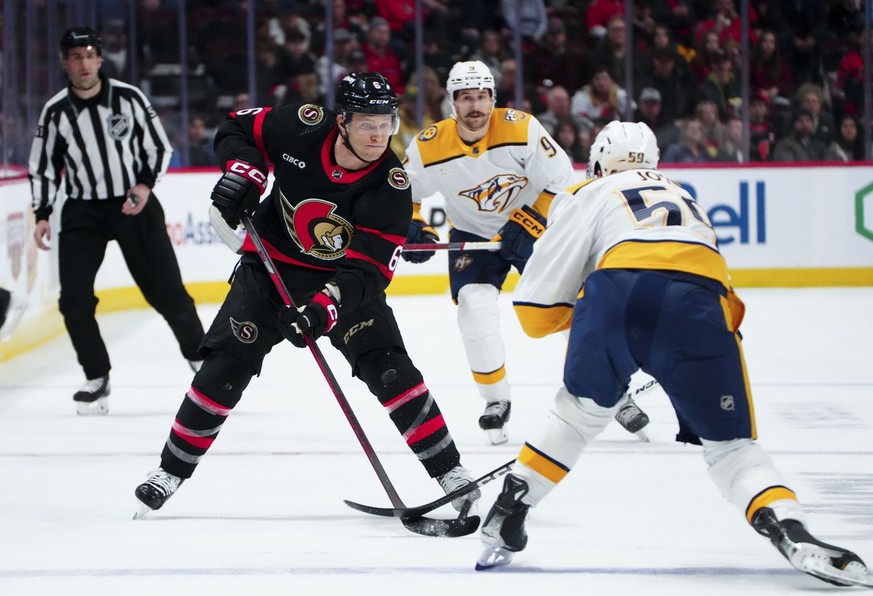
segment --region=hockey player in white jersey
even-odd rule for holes
[[[447,216],[450,223],[449,242],[502,241],[499,252],[475,251],[451,251],[449,258],[449,274],[452,298],[458,306],[457,322],[473,377],[486,408],[478,422],[494,445],[507,442],[505,424],[510,417],[511,400],[497,300],[511,266],[522,272],[535,242],[545,229],[549,206],[555,195],[573,183],[573,170],[570,158],[533,116],[515,109],[495,108],[495,84],[491,71],[480,61],[457,62],[450,71],[446,87],[452,102],[453,115],[421,131],[408,146],[404,166],[410,177],[415,212],[407,243],[436,243],[440,238],[421,214],[421,200],[439,192],[444,197]],[[627,430],[634,433],[644,427],[649,418],[630,401],[619,419]],[[409,262],[422,262],[430,258],[434,252],[410,252],[401,254]]]
[[[524,331],[536,338],[571,327],[564,371],[564,387],[558,391],[543,434],[525,443],[480,531],[484,548],[476,569],[505,565],[526,546],[525,519],[530,507],[536,505],[568,474],[584,450],[612,419],[631,374],[639,367],[659,381],[675,409],[680,429],[677,440],[702,445],[709,474],[726,499],[737,506],[754,530],[767,537],[795,568],[836,585],[869,585],[863,560],[849,550],[820,542],[808,532],[803,510],[796,496],[756,441],[756,427],[739,332],[745,307],[732,290],[729,273],[708,218],[688,192],[656,170],[659,156],[655,135],[644,123],[610,122],[594,140],[589,163],[589,180],[558,194],[550,208],[549,227],[537,243],[512,299]]]

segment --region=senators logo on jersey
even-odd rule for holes
[[[295,207],[290,204],[284,194],[279,193],[286,227],[291,237],[304,253],[326,260],[333,260],[344,257],[352,236],[353,228],[349,222],[335,214],[336,205],[320,199],[308,199],[301,202]]]
[[[298,109],[298,116],[303,123],[312,126],[318,124],[323,119],[324,115],[323,111],[321,107],[313,104],[305,104]]]
[[[410,187],[410,182],[407,174],[403,168],[392,168],[389,172],[388,177],[388,181],[391,186],[399,190],[404,190]]]
[[[507,209],[521,190],[527,186],[528,178],[512,174],[499,174],[473,188],[460,191],[458,195],[471,199],[477,203],[479,211],[500,213]]]

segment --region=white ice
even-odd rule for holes
[[[406,531],[398,521],[365,515],[347,508],[342,499],[387,506],[389,500],[310,354],[286,344],[275,347],[195,474],[162,509],[136,522],[133,490],[159,462],[159,454],[191,376],[164,322],[151,309],[101,316],[100,322],[113,359],[109,416],[77,418],[71,396],[83,379],[66,335],[0,365],[0,590],[2,595],[338,594],[529,595],[551,593],[721,596],[846,592],[798,572],[723,499],[709,479],[698,447],[675,443],[676,421],[664,395],[656,390],[639,401],[653,419],[647,431],[653,442],[641,443],[614,424],[589,448],[569,477],[529,516],[529,547],[504,571],[481,573],[472,569],[481,549],[477,534],[456,539],[422,537]],[[847,547],[873,563],[873,288],[850,289],[745,289],[741,294],[749,307],[743,329],[760,439],[805,506],[811,531],[821,539]],[[535,341],[522,335],[506,294],[500,298],[514,400],[509,445],[491,447],[475,422],[484,405],[471,384],[449,296],[391,297],[410,351],[440,405],[468,467],[479,475],[512,458],[542,419],[560,382],[563,346],[558,336]],[[428,479],[364,384],[350,377],[345,361],[325,342],[321,347],[396,488],[407,504],[424,503],[442,494],[435,481]],[[484,487],[483,514],[493,501],[501,483]],[[199,311],[208,324],[218,307],[204,304]]]

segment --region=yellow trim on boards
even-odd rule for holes
[[[733,270],[731,274],[733,286],[737,288],[750,287],[858,287],[873,286],[873,268],[813,268],[807,269],[757,269]],[[62,319],[57,310],[51,310],[22,322],[11,337],[0,342],[0,362],[6,361],[24,352],[39,346],[65,331]],[[388,295],[420,295],[449,294],[449,284],[447,274],[404,276],[396,278],[388,288]],[[138,308],[150,308],[137,287],[133,286],[99,291],[97,313],[102,314]],[[187,283],[186,287],[197,304],[221,304],[230,286],[224,281]],[[520,276],[514,272],[509,275],[503,288],[503,292],[512,292]]]

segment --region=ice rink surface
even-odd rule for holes
[[[553,593],[656,595],[703,594],[710,596],[859,593],[862,589],[836,588],[793,570],[764,537],[759,537],[711,483],[698,447],[675,443],[676,422],[665,395],[656,389],[639,401],[653,420],[647,429],[651,443],[642,443],[613,423],[589,449],[568,478],[528,518],[529,545],[506,570],[483,573],[472,570],[480,549],[478,534],[456,539],[422,537],[409,532],[397,521],[349,510],[342,499],[387,506],[389,501],[309,352],[285,344],[275,347],[195,474],[163,509],[140,521],[130,519],[138,506],[132,491],[158,463],[160,450],[192,376],[164,322],[151,309],[103,316],[99,319],[113,359],[109,416],[77,418],[71,396],[84,380],[66,335],[0,366],[0,595],[35,595],[308,594],[523,595]],[[747,305],[744,344],[754,395],[760,441],[804,503],[811,531],[820,539],[853,549],[871,565],[873,553],[873,288],[853,289],[747,289],[740,292]],[[447,296],[391,298],[410,352],[439,403],[468,468],[479,476],[512,458],[542,420],[560,383],[564,342],[558,336],[535,341],[524,336],[511,311],[511,294],[500,299],[514,401],[509,445],[491,447],[475,423],[484,405],[474,390],[455,324],[455,308]],[[401,497],[408,504],[422,504],[443,494],[409,452],[380,406],[324,339],[322,349]],[[484,487],[483,515],[495,498],[500,482]],[[218,307],[200,307],[203,322],[209,324]]]

